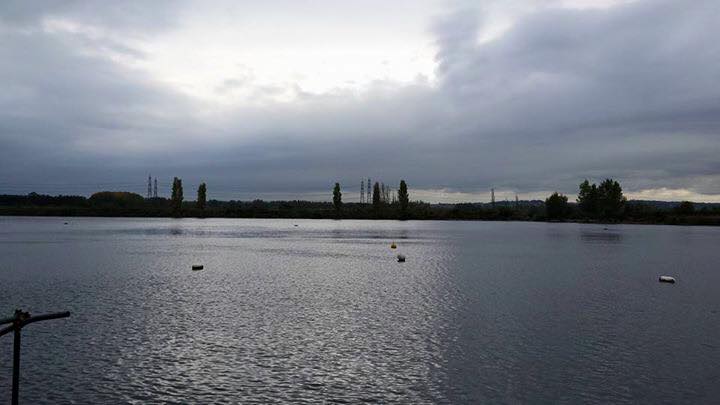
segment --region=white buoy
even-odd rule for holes
[[[404,255],[400,254],[398,254],[397,257],[397,261],[400,262],[404,262],[406,261],[406,257]]]
[[[670,276],[660,276],[659,279],[660,282],[673,283],[675,283],[675,278]]]
[[[202,265],[192,265],[192,270],[194,271],[203,270],[204,268],[204,266]]]

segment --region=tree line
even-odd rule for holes
[[[627,200],[623,193],[619,182],[612,179],[606,179],[599,184],[601,185],[592,184],[586,179],[579,186],[579,190],[577,200],[577,214],[586,219],[606,221],[615,221],[623,219]],[[566,219],[573,215],[573,210],[568,203],[568,197],[559,193],[555,192],[545,200],[546,214],[549,219],[554,220],[561,220]]]
[[[408,219],[409,197],[407,185],[405,181],[401,179],[398,190],[397,195],[390,195],[391,191],[382,184],[375,182],[372,189],[372,213],[378,217],[387,217],[388,209],[396,212],[398,219]],[[340,184],[336,182],[333,189],[333,206],[335,210],[336,217],[342,217],[343,209],[342,194]]]
[[[26,195],[0,195],[0,215],[109,216],[162,217],[201,217],[259,218],[374,219],[492,220],[666,223],[671,224],[697,224],[720,225],[720,204],[696,204],[687,201],[676,204],[665,203],[661,206],[653,202],[631,201],[627,200],[618,181],[609,178],[595,185],[586,180],[579,184],[577,197],[573,202],[565,195],[555,192],[543,201],[529,201],[486,203],[434,204],[410,200],[407,183],[402,179],[396,193],[390,194],[389,188],[378,182],[373,184],[370,203],[344,202],[340,183],[334,183],[331,202],[296,201],[228,201],[208,200],[208,189],[205,183],[198,185],[195,201],[185,201],[182,179],[173,178],[171,198],[145,198],[136,193],[103,191],[94,194],[88,198],[81,196],[50,196],[33,193]]]
[[[635,201],[628,201],[623,194],[622,188],[619,182],[611,178],[603,180],[599,185],[585,180],[578,185],[578,194],[575,204],[568,203],[568,197],[556,192],[550,195],[545,201],[545,214],[547,220],[556,221],[562,221],[567,220],[593,222],[623,222],[702,225],[720,225],[720,205],[714,204],[701,204],[702,208],[696,210],[695,203],[688,201],[683,201],[673,206],[669,209],[659,207],[651,202]]]

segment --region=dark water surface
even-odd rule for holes
[[[477,222],[411,222],[373,221],[0,218],[0,317],[10,316],[16,306],[37,313],[70,310],[72,318],[30,325],[23,331],[21,397],[25,403],[253,403],[285,402],[519,403],[720,403],[720,228],[614,225],[605,230],[603,225]],[[10,399],[12,336],[0,337],[0,403]],[[407,256],[407,263],[396,263],[391,241]],[[658,274],[675,275],[675,285],[657,283]],[[192,272],[191,264],[205,264],[205,271]]]

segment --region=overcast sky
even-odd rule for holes
[[[144,194],[148,173],[158,178],[160,195],[168,195],[173,175],[183,179],[189,199],[200,181],[207,182],[210,199],[330,199],[331,184],[342,183],[345,201],[358,201],[361,178],[371,177],[396,187],[401,177],[409,183],[413,199],[432,201],[487,201],[492,187],[500,198],[540,198],[555,190],[575,196],[578,182],[613,177],[620,181],[629,197],[668,200],[720,201],[720,3],[716,0],[641,0],[355,1],[111,1],[0,1],[0,193],[88,194],[102,190],[127,190]]]

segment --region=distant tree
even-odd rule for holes
[[[171,203],[172,205],[173,215],[178,216],[180,215],[182,206],[183,198],[183,193],[182,180],[176,177],[174,177],[172,188]]]
[[[598,191],[595,184],[591,185],[587,179],[579,185],[579,192],[577,200],[580,211],[585,215],[591,217],[597,216],[598,212]]]
[[[123,207],[140,206],[144,204],[145,200],[143,197],[136,193],[124,192],[116,192],[104,191],[95,193],[88,199],[94,206]]]
[[[402,217],[406,217],[409,203],[409,196],[406,182],[401,179],[398,192],[398,199],[400,207],[400,212]]]
[[[679,215],[693,215],[695,212],[695,208],[693,203],[689,201],[683,201],[674,208],[674,212]]]
[[[600,217],[604,219],[619,219],[623,216],[625,207],[626,199],[623,195],[622,188],[618,182],[608,178],[601,183],[597,188],[598,198],[598,202]]]
[[[569,213],[570,209],[568,203],[568,197],[564,195],[555,192],[545,200],[546,212],[549,219],[553,219],[560,220],[566,218]]]
[[[617,181],[607,178],[598,186],[591,184],[586,180],[580,184],[578,197],[577,201],[581,211],[585,215],[592,218],[611,219],[620,219],[624,215],[626,199],[623,195],[621,186]]]
[[[207,191],[205,183],[201,183],[198,188],[197,192],[197,196],[196,207],[200,210],[204,210],[205,208],[207,199],[206,192]]]
[[[381,193],[380,186],[378,182],[375,182],[374,186],[373,187],[372,202],[373,208],[377,209],[380,207],[381,201]]]
[[[342,195],[339,183],[336,182],[333,191],[333,205],[337,213],[339,213],[341,209],[342,205]]]

